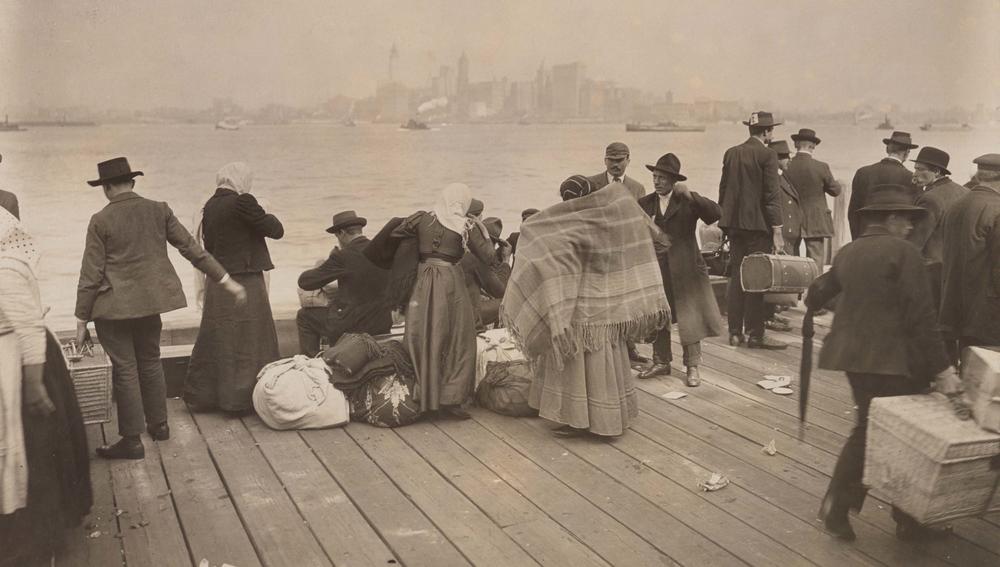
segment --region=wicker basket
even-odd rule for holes
[[[1000,483],[1000,471],[995,468],[1000,457],[1000,435],[982,430],[972,421],[962,421],[955,417],[950,403],[941,396],[916,395],[873,399],[870,412],[865,460],[865,483],[886,495],[893,504],[914,517],[921,523],[930,524],[968,516],[975,516],[1000,510],[1000,495],[997,490]]]
[[[73,360],[67,356],[67,363],[83,418],[84,424],[106,423],[111,421],[112,401],[112,365],[110,359],[100,345],[94,345],[92,352],[88,352],[78,360]],[[67,355],[68,346],[64,346],[63,354]]]

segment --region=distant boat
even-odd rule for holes
[[[351,118],[346,118],[342,123],[343,126],[348,127],[356,127],[357,123]]]
[[[20,127],[20,125],[16,123],[10,123],[6,114],[5,116],[5,120],[0,126],[0,131],[25,131],[25,129]]]
[[[240,130],[241,125],[238,121],[228,118],[215,123],[215,130],[224,130],[231,131]]]
[[[626,123],[626,132],[705,132],[705,126],[701,125],[680,125],[671,121],[661,122],[656,124],[632,123]]]
[[[410,119],[405,123],[401,125],[401,129],[414,130],[430,130],[427,124],[414,119]]]
[[[920,130],[925,131],[933,130],[938,131],[967,131],[973,129],[968,123],[954,124],[939,124],[935,125],[929,122],[926,122],[920,126]]]
[[[877,125],[876,128],[878,130],[894,130],[895,126],[889,120],[887,115],[885,115],[884,121]]]
[[[40,127],[92,127],[98,125],[92,121],[68,121],[64,116],[61,120],[55,121],[30,121],[22,122],[21,125]]]

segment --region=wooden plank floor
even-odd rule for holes
[[[803,441],[797,437],[797,396],[784,397],[759,389],[755,383],[767,374],[797,376],[800,341],[797,331],[770,335],[790,345],[783,353],[730,348],[723,338],[705,341],[701,388],[687,389],[676,376],[637,382],[641,414],[627,434],[614,440],[555,438],[544,420],[509,418],[476,408],[468,422],[426,422],[390,431],[356,423],[331,431],[273,432],[256,417],[235,418],[189,413],[179,400],[169,400],[172,440],[157,444],[144,437],[148,458],[138,462],[92,462],[96,506],[83,527],[72,530],[57,564],[73,566],[230,564],[236,567],[325,565],[352,566],[543,565],[547,566],[732,565],[952,565],[957,566],[1000,565],[1000,516],[956,521],[954,536],[944,541],[908,544],[895,540],[889,505],[875,492],[853,523],[860,539],[850,544],[831,539],[814,518],[838,453],[853,424],[853,403],[844,377],[835,372],[815,371],[809,426]],[[715,471],[725,474],[733,483],[718,492],[705,493],[697,485]],[[117,438],[114,424],[88,428],[92,445]],[[830,322],[827,315],[817,321],[816,353]],[[669,391],[683,391],[689,396],[673,402],[661,397]],[[760,449],[773,439],[779,452],[772,457]]]

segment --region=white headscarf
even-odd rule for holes
[[[216,187],[229,189],[241,194],[252,192],[253,172],[245,162],[233,162],[223,166],[217,173],[216,182]]]
[[[37,271],[37,267],[40,259],[40,254],[33,238],[24,229],[20,221],[11,213],[0,207],[0,256],[4,259],[13,259],[25,263],[33,273]]]
[[[432,212],[444,227],[464,237],[472,222],[466,215],[472,201],[471,192],[468,186],[460,183],[453,183],[448,185],[441,191],[440,195],[433,208]]]

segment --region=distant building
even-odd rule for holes
[[[551,70],[552,84],[552,112],[554,116],[561,118],[575,118],[581,116],[580,109],[580,92],[585,76],[585,65],[579,62],[566,64],[554,65]]]
[[[377,110],[376,119],[381,122],[401,122],[407,120],[410,116],[411,96],[408,88],[400,83],[393,82],[380,84],[377,88],[375,97]]]

